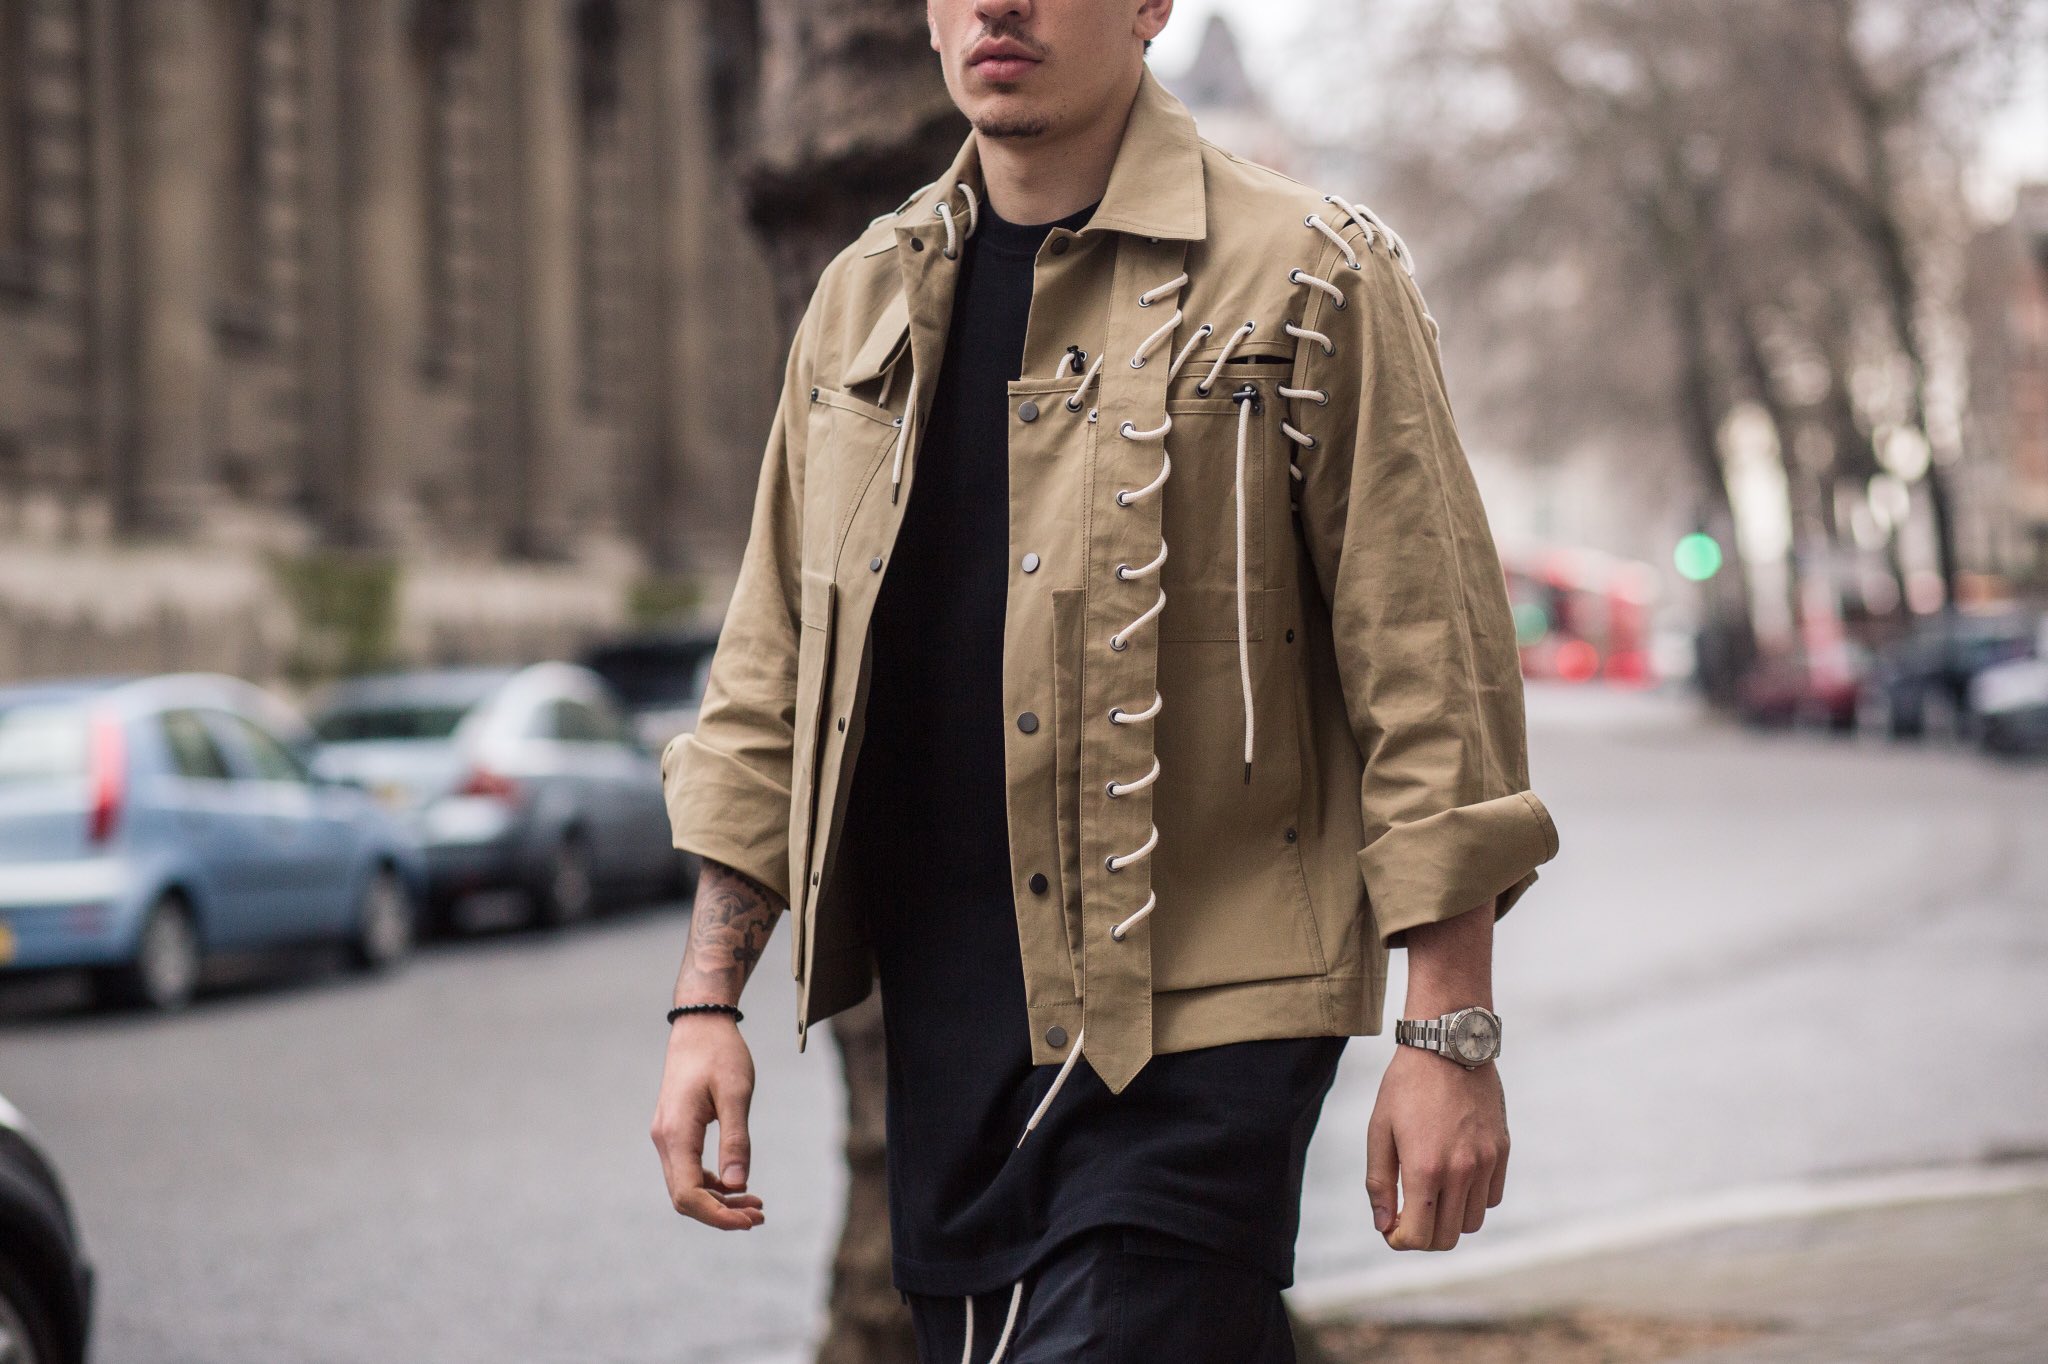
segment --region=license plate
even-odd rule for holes
[[[16,937],[11,927],[0,921],[0,965],[4,965],[12,961],[17,951]]]

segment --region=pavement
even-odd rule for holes
[[[555,939],[508,934],[432,949],[383,981],[296,967],[234,983],[176,1019],[104,1016],[0,987],[0,1089],[36,1123],[68,1180],[103,1284],[95,1364],[500,1364],[722,1364],[804,1356],[817,1328],[843,1191],[840,1078],[829,1036],[795,1053],[792,984],[774,945],[747,994],[748,1025],[759,1071],[753,1131],[766,1226],[724,1236],[681,1221],[667,1206],[647,1128],[661,1057],[661,1017],[685,931],[680,905],[612,917]],[[1571,1253],[1626,1263],[1670,1244],[1767,1237],[1765,1230],[1673,1216],[1764,1190],[1831,1188],[1900,1172],[2016,1168],[2048,1151],[2048,768],[1998,765],[1952,749],[1744,732],[1706,721],[1682,700],[1531,688],[1531,775],[1560,823],[1561,853],[1499,929],[1497,1001],[1506,1023],[1502,1064],[1514,1141],[1506,1202],[1449,1256],[1395,1256],[1372,1231],[1363,1193],[1364,1131],[1389,1043],[1353,1039],[1310,1154],[1298,1267],[1300,1285],[1351,1285],[1425,1261],[1460,1266],[1587,1228],[1657,1225],[1658,1237],[1621,1252],[1583,1241]],[[1966,1297],[1945,1291],[1883,1297],[1933,1320]],[[1827,1206],[1775,1225],[1770,1235],[1867,1211]],[[1962,1359],[1941,1351],[1839,1358]],[[1556,1257],[1503,1273],[1562,1273]]]
[[[1692,1209],[1693,1229],[1610,1226],[1469,1257],[1460,1265],[1453,1254],[1378,1281],[1305,1285],[1295,1295],[1296,1310],[1318,1325],[1359,1319],[1409,1329],[1410,1338],[1474,1328],[1533,1342],[1529,1351],[1498,1358],[1599,1358],[1538,1353],[1545,1325],[1558,1319],[1633,1323],[1639,1338],[1655,1342],[1659,1324],[1680,1340],[1718,1326],[1721,1343],[1622,1357],[1724,1364],[2039,1364],[2048,1351],[2048,1164],[2026,1164],[1908,1172],[1721,1198]]]

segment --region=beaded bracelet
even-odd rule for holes
[[[743,1020],[743,1014],[737,1006],[725,1003],[708,1002],[675,1006],[667,1012],[667,1020],[672,1025],[678,1017],[691,1013],[704,1012],[716,1012],[729,1013],[736,1025]]]

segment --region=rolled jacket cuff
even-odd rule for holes
[[[696,742],[693,735],[682,735],[664,753],[663,786],[674,846],[732,867],[754,878],[789,902],[789,790],[723,752]]]
[[[1506,912],[1538,878],[1534,868],[1554,856],[1559,846],[1555,826],[1545,806],[1532,792],[1523,791],[1449,810],[1394,827],[1359,852],[1358,858],[1380,939],[1390,944],[1410,927],[1450,919],[1492,899],[1497,916]]]

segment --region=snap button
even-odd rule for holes
[[[880,571],[883,561],[880,556],[874,556],[870,562],[870,567],[871,571]]]
[[[1032,733],[1037,730],[1039,723],[1038,718],[1033,712],[1024,711],[1017,718],[1017,726],[1022,732]]]
[[[1285,631],[1285,638],[1286,642],[1293,642],[1295,638],[1295,631],[1291,628]]]
[[[819,396],[819,389],[814,386],[809,390],[809,396],[811,401],[816,401]]]
[[[1029,552],[1024,555],[1021,566],[1024,572],[1028,573],[1035,572],[1041,563],[1040,556],[1034,552]]]
[[[1058,237],[1052,241],[1050,248],[1051,254],[1056,256],[1063,255],[1068,251],[1070,238]]]
[[[811,884],[815,887],[819,882],[820,873],[814,872],[811,879]]]
[[[1039,414],[1039,410],[1035,402],[1027,400],[1021,404],[1018,412],[1019,418],[1024,422],[1029,423],[1035,421]]]
[[[1042,872],[1033,874],[1029,880],[1030,889],[1036,894],[1045,894],[1049,885],[1048,879]]]
[[[1046,1030],[1045,1039],[1049,1046],[1057,1049],[1066,1047],[1068,1038],[1065,1029],[1058,1025],[1053,1025]]]
[[[1285,831],[1284,837],[1287,842],[1292,843],[1297,841],[1297,833],[1296,829],[1292,827],[1288,827]]]
[[[846,731],[847,721],[846,717],[840,717],[837,722],[837,728],[842,732]]]
[[[913,251],[921,251],[925,248],[921,239],[913,236],[910,240],[910,245]]]

